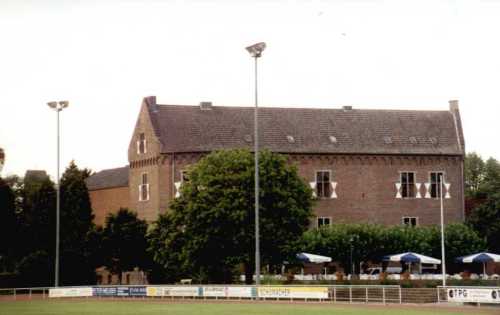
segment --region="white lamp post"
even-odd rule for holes
[[[58,102],[50,102],[46,104],[51,108],[56,111],[57,115],[57,174],[56,185],[57,189],[56,202],[56,241],[55,264],[55,287],[58,287],[59,283],[59,261],[60,227],[60,121],[59,114],[64,108],[68,107],[69,103],[68,101],[60,101]]]
[[[446,273],[445,252],[445,243],[444,222],[444,215],[443,194],[443,178],[444,180],[443,174],[440,174],[439,192],[440,194],[440,207],[441,229],[441,249],[442,277],[442,283],[443,287],[446,287]]]
[[[260,254],[259,231],[259,178],[258,155],[259,146],[258,145],[258,100],[257,61],[266,47],[266,45],[264,42],[261,42],[245,48],[255,60],[255,99],[254,122],[254,146],[255,168],[255,260],[256,282],[256,286],[260,285]]]

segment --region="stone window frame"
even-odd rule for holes
[[[323,226],[328,226],[332,225],[332,217],[330,216],[317,216],[316,219],[316,227],[319,228]],[[325,219],[329,220],[328,221],[328,224],[324,223]],[[324,221],[323,222],[320,226],[320,219]]]
[[[147,141],[145,132],[140,132],[139,134],[138,132],[137,149],[137,154],[139,155],[146,154],[147,152]],[[141,139],[141,136],[145,137]],[[141,146],[142,144],[142,148]]]
[[[446,188],[445,189],[446,178],[447,176],[445,170],[440,170],[442,171],[429,171],[428,174],[429,186],[429,190],[430,198],[433,199],[440,199],[440,194],[442,194],[442,192],[438,189],[440,189],[439,180],[435,183],[436,187],[436,192],[434,197],[433,194],[433,189],[432,174],[434,173],[438,174],[441,173],[442,175],[442,180],[443,192]]]
[[[414,227],[418,227],[419,225],[419,217],[417,216],[403,216],[401,220],[401,222],[403,226]],[[412,219],[414,219],[415,223],[413,226],[412,222]],[[408,221],[408,223],[405,223],[405,219],[409,220]]]
[[[399,182],[401,185],[400,189],[401,191],[401,199],[416,199],[417,193],[417,185],[416,187],[417,179],[417,172],[415,171],[410,171],[402,170],[404,171],[399,171]],[[403,193],[403,173],[412,173],[413,175],[413,193],[410,195],[412,196],[407,196],[405,197]]]
[[[150,199],[150,190],[148,174],[147,172],[142,172],[144,173],[141,173],[139,188],[139,201],[149,201]],[[143,198],[143,191],[144,187],[146,190],[146,199]],[[146,182],[144,182],[144,175],[146,175]]]
[[[331,169],[317,169],[319,170],[315,170],[314,175],[315,178],[314,178],[316,185],[316,198],[321,199],[329,199],[333,191],[331,187],[332,177],[333,177],[333,173]],[[318,175],[319,172],[325,172],[329,173],[329,180],[326,186],[329,192],[328,196],[324,194],[320,196],[319,193],[318,186],[319,188]],[[324,185],[325,185],[325,183],[321,183]]]

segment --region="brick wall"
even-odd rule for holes
[[[311,154],[289,154],[289,162],[297,165],[300,175],[308,183],[314,181],[317,170],[330,170],[332,175],[331,180],[337,182],[337,199],[319,199],[314,210],[316,216],[331,217],[331,222],[366,222],[390,225],[401,224],[403,216],[417,217],[419,225],[439,224],[440,220],[440,204],[438,199],[415,198],[407,199],[397,199],[395,183],[400,181],[400,172],[414,172],[418,183],[429,182],[429,172],[445,172],[445,182],[451,183],[450,194],[452,199],[445,199],[444,205],[446,222],[464,221],[463,180],[463,162],[461,156],[361,155]],[[175,183],[181,180],[181,171],[196,163],[203,154],[199,153],[176,153],[162,154],[161,144],[156,135],[149,110],[155,110],[154,106],[148,108],[147,102],[155,103],[155,100],[144,99],[129,147],[128,154],[130,164],[129,181],[129,200],[130,208],[138,212],[139,217],[151,222],[155,220],[159,214],[167,211],[169,203],[174,197],[176,192]],[[148,174],[149,192],[149,200],[139,201],[139,187],[143,173]],[[136,143],[141,133],[145,133],[147,144],[147,153],[138,154]],[[423,198],[425,189],[422,184],[421,190]],[[312,227],[316,226],[316,218],[311,223]]]
[[[89,191],[89,194],[94,215],[95,214],[94,223],[102,226],[105,222],[105,218],[108,213],[116,213],[121,207],[125,208],[129,208],[129,187],[116,187],[114,188],[103,189],[97,190]]]
[[[136,211],[139,217],[149,222],[155,221],[160,211],[160,180],[161,172],[159,172],[159,165],[161,162],[160,155],[161,145],[154,132],[147,105],[143,102],[134,130],[128,150],[129,168],[129,202],[132,210]],[[149,200],[139,200],[139,187],[141,183],[143,174],[147,174],[149,189]],[[137,152],[137,142],[141,133],[144,133],[146,141],[146,151],[142,153]]]
[[[444,199],[445,222],[452,222],[463,221],[463,192],[461,168],[463,163],[460,157],[377,156],[332,155],[289,155],[289,162],[297,165],[301,177],[308,183],[315,180],[315,171],[320,170],[332,170],[332,180],[338,183],[336,191],[339,198],[333,199],[318,199],[314,211],[316,216],[331,217],[333,223],[344,222],[348,223],[359,222],[365,222],[389,225],[397,225],[401,224],[403,216],[417,217],[419,225],[438,224],[440,219],[440,206],[439,199],[425,199],[425,187],[421,186],[422,198],[397,199],[395,183],[400,181],[400,172],[404,171],[415,172],[416,182],[424,183],[429,181],[429,173],[435,171],[443,171],[445,175],[445,182],[451,183],[450,190],[451,199]],[[157,166],[141,168],[153,172],[158,169],[158,189],[151,187],[152,194],[159,194],[152,197],[152,202],[143,204],[139,213],[150,221],[154,220],[155,208],[164,213],[175,192],[174,183],[181,181],[180,172],[196,162],[203,155],[199,154],[169,154],[161,158]],[[140,175],[131,175],[131,185],[137,185],[135,177]],[[316,219],[311,222],[312,227],[316,226]]]
[[[439,199],[414,198],[408,199],[397,199],[395,183],[400,181],[400,171],[415,172],[416,182],[423,183],[429,181],[429,172],[442,170],[445,174],[445,181],[451,183],[450,190],[451,199],[445,199],[444,205],[445,213],[445,222],[463,221],[463,208],[462,197],[463,193],[460,158],[403,156],[399,157],[381,156],[321,156],[303,155],[290,157],[290,161],[298,166],[299,174],[308,182],[314,181],[316,170],[332,170],[332,180],[338,183],[336,191],[338,198],[334,199],[318,199],[315,209],[316,216],[331,217],[333,223],[344,222],[348,223],[359,222],[365,222],[392,225],[401,224],[403,216],[417,217],[420,225],[438,224],[440,220],[440,206]],[[422,197],[424,197],[424,190],[422,186]],[[313,226],[317,223],[312,221]]]

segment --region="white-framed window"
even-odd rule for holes
[[[143,154],[147,153],[147,149],[146,142],[145,134],[143,133],[139,133],[137,143],[137,153],[139,154]]]
[[[440,171],[438,172],[430,172],[429,178],[430,186],[430,194],[431,198],[440,198],[441,196],[441,180],[443,181],[443,185],[444,187],[445,180],[444,176],[444,172]]]
[[[317,217],[317,227],[319,228],[323,226],[329,226],[331,223],[331,217]]]
[[[415,198],[415,173],[413,172],[402,172],[400,173],[401,193],[401,197],[404,198]]]
[[[419,226],[418,225],[418,217],[402,217],[402,224],[406,226],[413,227]]]
[[[180,173],[181,184],[182,182],[186,182],[189,181],[189,177],[188,172],[187,170],[181,170]]]
[[[141,176],[141,183],[139,186],[139,201],[148,201],[150,196],[149,191],[148,175],[147,173],[143,173]]]
[[[316,196],[319,198],[327,198],[331,197],[332,193],[331,183],[331,171],[329,170],[318,170],[320,171],[316,171]]]

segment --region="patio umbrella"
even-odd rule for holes
[[[441,264],[441,260],[440,260],[427,256],[411,252],[406,252],[406,253],[391,255],[384,256],[383,259],[385,261],[401,262],[412,263],[439,264]]]
[[[312,263],[320,263],[331,262],[332,260],[332,258],[330,257],[318,255],[307,253],[298,253],[296,256],[296,258],[302,261]]]
[[[392,255],[388,255],[384,256],[382,260],[385,261],[401,262],[408,263],[419,263],[421,267],[422,262],[423,263],[428,264],[441,264],[441,260],[440,260],[427,256],[416,253],[411,252],[408,252],[399,254]]]
[[[500,262],[500,255],[486,252],[480,252],[482,253],[471,254],[473,255],[464,256],[456,258],[457,263],[458,262],[467,263],[471,263],[478,262],[483,263],[483,274],[485,277],[486,273],[485,267],[487,262]]]

